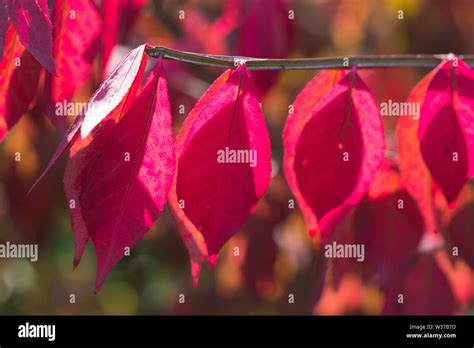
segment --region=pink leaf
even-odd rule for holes
[[[435,181],[439,186],[448,202],[452,204],[458,195],[462,187],[468,179],[474,176],[474,71],[460,59],[451,57],[437,67],[424,97],[420,113],[420,123],[418,131],[423,158]]]
[[[7,28],[8,20],[7,7],[6,0],[0,0],[0,56],[3,56],[3,50]]]
[[[294,32],[293,21],[289,19],[287,6],[283,0],[275,0],[271,1],[261,0],[253,0],[245,2],[248,8],[238,39],[238,53],[243,56],[269,58],[286,58],[293,48],[294,44]],[[277,81],[278,75],[278,71],[258,71],[253,74],[257,88],[258,95],[262,95]]]
[[[372,269],[380,275],[380,282],[383,287],[388,286],[395,276],[404,270],[410,261],[415,258],[418,246],[424,231],[423,219],[413,198],[404,189],[388,195],[374,199],[365,198],[356,209],[354,224],[357,243],[365,246],[365,256]]]
[[[358,244],[364,246],[364,259],[348,258],[336,258],[332,260],[332,277],[335,287],[338,287],[345,273],[352,272],[365,279],[374,279],[374,275],[378,275],[378,281],[382,288],[386,288],[416,257],[418,247],[424,231],[423,220],[414,200],[401,186],[397,167],[390,160],[385,160],[371,184],[367,195],[356,207],[353,214],[347,216],[342,220],[332,238],[338,245]]]
[[[161,60],[160,59],[142,91],[125,114],[111,113],[91,135],[93,138],[89,146],[93,146],[93,153],[88,152],[87,161],[82,161],[82,168],[73,168],[80,171],[77,181],[76,199],[80,202],[81,213],[84,224],[79,232],[83,233],[82,228],[86,228],[96,249],[97,259],[96,291],[99,290],[106,276],[123,256],[125,248],[131,248],[138,242],[160,214],[167,199],[174,174],[175,163],[170,111],[166,81]],[[78,152],[74,156],[84,156]]]
[[[279,175],[273,178],[273,191],[269,188],[264,198],[258,204],[255,212],[249,219],[244,228],[245,233],[247,237],[247,242],[243,252],[245,259],[241,265],[241,269],[247,289],[253,294],[264,297],[271,293],[277,285],[275,261],[277,260],[279,243],[285,244],[284,237],[275,238],[275,229],[288,218],[289,211],[288,206],[288,200],[281,196],[281,185],[285,185],[283,176]],[[232,254],[232,258],[236,254]]]
[[[69,206],[71,219],[71,224],[74,237],[74,253],[73,266],[76,267],[79,263],[90,236],[84,221],[81,206],[80,194],[83,186],[84,176],[82,176],[82,171],[87,165],[92,157],[99,149],[101,144],[98,142],[94,142],[92,134],[85,139],[81,139],[78,132],[80,125],[79,118],[77,118],[75,123],[77,123],[75,128],[76,132],[72,138],[69,158],[65,170],[63,179],[66,198]],[[58,148],[50,161],[46,170],[38,180],[39,181],[54,163],[53,160],[57,160],[61,154],[59,151],[67,148],[68,144],[65,137]]]
[[[111,112],[119,105],[129,92],[129,90],[146,65],[148,56],[144,51],[147,45],[141,45],[132,51],[127,55],[95,93],[89,103],[81,128],[81,136],[84,140],[92,130]]]
[[[346,70],[323,70],[316,77],[312,79],[298,95],[293,104],[293,112],[288,115],[282,137],[283,137],[285,155],[283,160],[284,172],[290,187],[294,195],[305,218],[306,223],[311,235],[314,235],[318,229],[317,224],[317,220],[298,185],[297,173],[294,171],[296,150],[300,135],[306,125],[308,118],[316,104],[329,92],[342,77],[346,75]]]
[[[48,80],[47,84],[51,89],[47,96],[51,102],[49,113],[54,124],[62,129],[66,123],[66,115],[56,115],[60,117],[55,117],[54,110],[56,103],[67,103],[77,91],[81,88],[88,78],[90,72],[92,60],[98,48],[96,42],[101,29],[101,20],[96,8],[91,0],[55,0],[53,19],[55,24],[54,31],[53,53],[57,64],[57,76],[47,76]]]
[[[141,45],[129,53],[117,66],[110,76],[105,80],[94,94],[88,104],[85,116],[79,115],[69,128],[54,153],[45,169],[33,185],[30,191],[36,186],[52,167],[71,144],[78,138],[79,132],[85,121],[87,121],[85,135],[81,139],[85,139],[93,128],[112,112],[117,112],[124,113],[134,99],[141,81],[148,57],[144,52],[146,45]]]
[[[5,40],[6,44],[2,58],[0,62],[0,69],[2,76],[0,83],[0,142],[6,135],[8,130],[12,128],[23,114],[30,110],[31,105],[37,92],[37,87],[41,71],[41,67],[21,43],[12,25],[8,21],[7,31]]]
[[[363,197],[382,162],[384,153],[384,137],[381,119],[373,98],[365,85],[354,70],[335,83],[330,84],[333,88],[325,95],[316,94],[315,98],[311,100],[311,91],[317,90],[320,85],[326,86],[336,77],[335,73],[323,72],[317,75],[313,81],[305,87],[293,105],[295,112],[289,115],[283,137],[285,150],[284,163],[285,172],[290,186],[305,217],[308,229],[312,235],[319,231],[326,242],[340,219]]]
[[[38,0],[34,1],[28,0],[7,0],[7,5],[9,16],[19,37],[21,42],[37,61],[51,73],[55,74],[55,65],[52,50],[53,45],[52,40],[52,27],[48,13],[47,0]]]
[[[434,211],[433,192],[433,181],[430,173],[423,159],[418,138],[418,134],[419,120],[409,117],[402,117],[398,119],[396,131],[398,150],[398,162],[401,180],[406,189],[415,200],[424,218],[425,224],[427,231],[434,233],[439,230]],[[436,71],[434,70],[423,78],[412,90],[406,101],[408,103],[422,103],[430,83]]]
[[[109,0],[101,2],[103,21],[104,22],[102,36],[102,67],[104,71],[114,47],[124,38],[134,23],[139,12],[147,3],[147,0]]]
[[[186,14],[186,20],[183,21],[181,38],[176,44],[174,48],[187,51],[196,51],[219,55],[228,54],[228,38],[240,23],[240,17],[241,13],[240,5],[233,1],[224,2],[220,16],[212,21],[205,13],[194,8],[194,5],[190,4],[186,7],[183,7],[183,10]]]
[[[253,82],[244,64],[231,73],[227,72],[215,83],[211,87],[196,105],[186,120],[177,138],[177,152],[178,166],[170,200],[178,219],[192,225],[191,234],[197,230],[203,235],[210,257],[211,267],[215,264],[218,251],[246,220],[254,210],[257,202],[267,188],[271,173],[269,136],[259,104],[255,96]],[[233,152],[237,157],[237,150],[241,150],[239,159],[230,157]]]
[[[433,255],[421,255],[414,266],[398,281],[393,282],[386,294],[385,303],[383,314],[390,315],[453,315],[455,308],[455,302],[452,290],[447,278],[438,265]],[[403,295],[403,302],[400,302],[400,295]]]
[[[176,189],[176,184],[177,176],[175,175],[169,197],[170,207],[178,223],[178,230],[184,242],[190,256],[191,272],[194,286],[197,286],[202,263],[208,255],[207,247],[203,236],[193,223],[187,216],[183,209],[182,202],[178,201]],[[208,102],[227,81],[232,71],[228,70],[217,79],[213,83],[195,106],[185,122],[184,122],[175,142],[176,156],[179,156],[180,150],[183,146],[194,120]]]
[[[460,211],[456,213],[450,222],[447,229],[447,239],[451,242],[452,246],[457,248],[459,252],[459,256],[467,262],[472,269],[474,269],[474,202],[471,202],[460,209]]]

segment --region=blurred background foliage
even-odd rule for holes
[[[65,158],[28,197],[27,192],[46,164],[61,136],[46,118],[33,112],[22,118],[0,146],[0,242],[39,243],[39,260],[35,264],[27,260],[0,259],[0,314],[370,314],[380,314],[385,297],[375,279],[365,279],[358,272],[344,271],[336,287],[330,280],[332,271],[323,272],[318,240],[309,238],[299,209],[289,209],[288,200],[292,198],[281,168],[283,153],[281,135],[291,101],[317,71],[284,71],[255,73],[272,142],[273,160],[273,175],[269,190],[258,206],[257,211],[224,248],[215,271],[203,270],[198,288],[192,286],[187,253],[167,209],[145,237],[113,271],[99,294],[94,295],[95,254],[90,243],[78,268],[72,270],[73,242],[68,211],[62,186]],[[184,50],[216,54],[243,55],[262,57],[296,57],[345,56],[353,54],[470,53],[474,52],[474,2],[470,0],[344,0],[326,1],[232,0],[176,1],[146,1],[119,37],[119,44],[112,52],[109,69],[129,50],[144,42]],[[222,70],[166,60],[171,103],[176,133],[197,100]],[[379,103],[386,100],[403,101],[416,83],[428,69],[366,69],[360,73]],[[456,301],[455,313],[473,313],[474,286],[472,270],[462,260],[451,265],[442,251],[436,257],[449,278]],[[384,118],[389,159],[396,159],[394,129],[397,118]],[[81,102],[88,99],[100,80],[96,68],[88,83],[74,99]],[[351,213],[337,230],[351,228]],[[13,160],[17,151],[23,154],[20,163]],[[288,10],[294,11],[294,20],[288,21]],[[184,295],[185,303],[178,302],[180,293]],[[289,295],[294,295],[294,303],[289,303]],[[75,303],[70,303],[71,294],[75,295]]]

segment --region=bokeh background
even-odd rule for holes
[[[98,294],[94,295],[95,255],[90,243],[79,266],[72,270],[73,242],[68,210],[61,184],[65,158],[28,197],[27,192],[46,164],[62,136],[46,118],[33,112],[23,117],[0,146],[0,242],[39,243],[39,260],[35,264],[26,260],[0,259],[0,314],[380,314],[385,300],[376,279],[366,279],[355,271],[344,271],[336,287],[330,280],[332,271],[323,272],[318,240],[309,238],[299,209],[288,209],[288,200],[292,198],[282,171],[283,150],[281,136],[290,104],[298,93],[318,71],[286,71],[255,74],[272,143],[273,159],[273,175],[269,190],[259,204],[256,212],[222,250],[216,269],[212,272],[204,268],[197,289],[192,286],[188,256],[172,218],[166,209],[145,237],[113,271]],[[466,54],[474,52],[474,2],[470,0],[337,0],[333,1],[265,0],[142,1],[132,11],[124,10],[118,42],[112,53],[109,70],[131,49],[144,42],[195,52],[262,57],[316,57],[361,54],[446,53]],[[176,133],[197,100],[222,70],[177,62],[165,61]],[[416,83],[429,70],[425,69],[390,68],[361,71],[361,75],[378,101],[403,101]],[[451,265],[442,254],[437,258],[448,276],[456,304],[452,313],[474,314],[474,284],[472,270],[461,260]],[[389,160],[397,155],[394,133],[396,118],[384,118]],[[96,68],[86,86],[74,98],[78,101],[87,101],[100,79]],[[351,227],[350,213],[337,230]],[[22,162],[14,162],[14,153],[22,152]],[[288,10],[294,11],[294,20],[288,20]],[[185,296],[185,304],[178,302],[181,293]],[[70,303],[70,294],[75,294],[75,303]],[[289,295],[294,295],[294,303],[289,303]],[[235,247],[239,248],[239,256],[234,255]]]

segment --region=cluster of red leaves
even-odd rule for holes
[[[342,181],[335,186],[326,181],[315,191],[311,191],[318,183],[322,175],[313,176],[310,184],[304,182],[305,166],[298,170],[299,147],[293,143],[293,134],[288,132],[291,158],[286,157],[287,164],[285,168],[289,182],[310,227],[318,226],[324,240],[340,243],[353,243],[366,245],[366,261],[363,266],[352,260],[344,259],[333,260],[331,266],[333,286],[337,288],[347,271],[354,271],[367,280],[377,278],[380,285],[386,292],[385,304],[383,310],[384,314],[452,314],[457,310],[456,300],[466,303],[466,297],[451,283],[452,269],[444,260],[443,242],[448,247],[444,250],[451,256],[458,256],[472,268],[473,241],[472,206],[470,189],[464,185],[473,175],[470,170],[474,150],[472,125],[474,120],[474,71],[461,60],[451,55],[418,83],[407,98],[407,102],[421,103],[420,120],[400,117],[397,127],[398,153],[397,161],[384,160],[380,167],[380,161],[383,155],[383,142],[378,148],[373,145],[363,148],[362,153],[378,163],[376,172],[359,173],[352,176],[353,180],[359,175],[371,181],[364,189],[364,198],[358,203],[353,215],[351,227],[344,226],[332,235],[333,229],[328,230],[327,215],[338,220],[342,217],[322,209],[323,203],[314,199],[325,192],[324,188],[341,192],[348,180]],[[316,146],[307,146],[305,150],[311,149],[304,159],[317,156]],[[353,184],[352,191],[343,195],[347,203],[355,195],[357,186]],[[337,170],[330,180],[345,175],[344,171]],[[346,147],[334,147],[331,151],[335,156]],[[334,112],[329,126],[334,129]],[[305,127],[310,127],[312,119],[310,115]],[[327,170],[332,166],[326,164],[319,172]],[[342,167],[337,158],[332,165]],[[375,138],[372,134],[369,139],[372,145]],[[334,210],[344,208],[343,204],[339,204]],[[404,295],[403,304],[399,299],[400,294]],[[324,127],[322,118],[317,126]],[[325,113],[321,112],[316,117],[323,117]],[[304,136],[304,131],[300,131],[300,138]],[[362,110],[354,114],[363,115]],[[326,139],[325,149],[330,141]],[[449,219],[442,215],[450,215]]]
[[[57,128],[63,130],[67,128],[66,117],[56,117],[54,107],[56,103],[68,102],[85,84],[90,74],[93,60],[100,53],[103,72],[109,59],[112,49],[128,29],[133,22],[139,9],[144,6],[146,0],[103,1],[100,12],[92,0],[54,0],[50,18],[46,0],[31,1],[21,0],[0,0],[0,52],[2,56],[0,67],[2,74],[0,85],[0,141],[4,138],[9,129],[13,127],[21,116],[34,108],[37,112],[46,114]]]
[[[258,78],[256,87],[245,64],[224,72],[208,89],[187,117],[177,137],[173,140],[168,90],[162,59],[158,59],[144,86],[140,88],[148,59],[147,44],[131,51],[102,83],[90,100],[86,112],[70,126],[43,175],[69,147],[70,153],[64,176],[64,186],[70,209],[75,243],[74,265],[78,263],[88,241],[92,240],[97,256],[96,291],[127,250],[138,242],[158,217],[168,201],[190,256],[193,279],[197,283],[202,263],[206,260],[214,267],[220,249],[250,216],[269,185],[271,173],[271,151],[269,135],[258,98],[272,77]],[[446,231],[446,239],[459,247],[461,256],[472,266],[472,232],[463,218],[471,217],[472,206],[465,206],[445,229],[436,213],[434,200],[441,191],[446,207],[455,207],[460,190],[474,172],[474,71],[459,59],[451,55],[416,86],[408,99],[421,104],[420,122],[410,118],[400,119],[397,131],[399,152],[396,189],[390,189],[393,168],[384,164],[385,140],[381,116],[373,96],[355,69],[322,71],[304,88],[293,103],[283,134],[285,176],[304,216],[310,235],[320,235],[323,243],[333,241],[335,227],[356,206],[353,234],[350,238],[368,246],[368,262],[388,292],[386,311],[390,312],[390,294],[404,286],[414,304],[421,291],[410,282],[411,278],[438,277],[443,274],[432,264],[430,256],[417,261],[419,244],[425,234]],[[1,139],[23,113],[35,106],[51,115],[54,102],[70,99],[84,83],[91,67],[91,58],[100,50],[96,40],[102,39],[102,68],[106,65],[111,49],[120,38],[118,12],[125,11],[132,16],[144,1],[119,1],[103,20],[92,1],[55,0],[53,15],[53,32],[45,1],[0,0],[2,23],[0,40],[5,43],[1,64],[0,135]],[[241,150],[256,154],[255,163],[219,163],[216,155],[223,149]],[[243,32],[244,36],[254,32],[256,12],[265,12],[263,1],[249,11]],[[45,74],[43,90],[36,87],[44,66],[51,74]],[[247,54],[256,51],[243,38],[241,50]],[[284,47],[273,55],[285,55],[289,47]],[[283,11],[275,6],[275,19]],[[14,66],[18,56],[21,65]],[[401,199],[403,210],[397,210]]]

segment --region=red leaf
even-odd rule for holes
[[[435,70],[424,98],[420,113],[419,137],[421,145],[421,150],[424,160],[434,179],[442,191],[448,203],[452,204],[458,195],[462,187],[468,179],[474,175],[474,71],[460,59],[450,58],[439,65]]]
[[[73,161],[74,170],[81,172],[77,178],[77,190],[73,198],[79,201],[84,226],[80,226],[80,235],[84,232],[82,228],[86,228],[96,249],[97,259],[96,291],[99,290],[106,276],[123,256],[125,248],[132,248],[151,226],[164,207],[174,174],[175,163],[170,111],[166,81],[161,60],[160,59],[142,91],[125,114],[119,113],[111,113],[92,134],[93,138],[89,146],[93,147],[93,153],[89,152],[87,162],[81,161],[83,166],[78,169]],[[84,156],[76,151],[75,156]]]
[[[175,175],[172,187],[170,191],[169,200],[170,207],[178,222],[178,230],[184,242],[190,256],[191,272],[194,286],[197,286],[202,263],[208,255],[207,247],[202,234],[197,229],[192,222],[187,216],[178,199],[176,189],[176,184],[177,176]],[[184,122],[175,142],[176,155],[179,156],[180,150],[183,147],[186,136],[189,132],[194,120],[208,102],[222,87],[228,79],[232,71],[228,70],[217,79],[213,83],[195,106],[185,122]],[[193,119],[190,118],[192,115]]]
[[[281,185],[286,185],[283,176],[278,175],[272,178],[272,184],[265,195],[265,198],[259,201],[255,212],[249,219],[245,225],[244,230],[247,237],[247,241],[244,252],[244,261],[241,268],[246,286],[251,293],[267,299],[273,293],[277,285],[275,261],[277,260],[278,249],[277,242],[278,237],[284,239],[281,234],[276,238],[274,233],[277,226],[287,219],[289,212],[287,195],[283,193]],[[283,244],[286,241],[279,241]]]
[[[83,184],[81,174],[82,169],[89,163],[90,158],[99,150],[100,142],[91,142],[94,139],[93,134],[89,134],[84,140],[79,135],[79,131],[83,118],[77,118],[75,123],[71,127],[70,131],[66,137],[62,141],[49,163],[47,168],[38,181],[39,181],[64,151],[68,146],[68,144],[72,144],[70,155],[64,174],[64,184],[66,196],[69,202],[73,199],[75,203],[75,208],[71,210],[71,222],[75,240],[74,245],[75,249],[74,254],[74,265],[78,264],[84,249],[89,239],[89,235],[81,211],[81,202],[78,198],[80,194]],[[98,108],[98,112],[108,112],[108,114],[98,114],[102,119],[106,117],[114,119],[119,119],[128,111],[135,98],[144,70],[146,63],[146,56],[142,55],[142,59],[129,59],[129,57],[134,56],[137,50],[142,50],[141,46],[134,50],[119,64],[111,75],[101,86],[95,94],[101,96],[98,100],[107,100],[116,105],[111,112],[106,108]],[[120,82],[117,76],[124,76],[125,75],[123,87],[126,91],[125,95],[117,90],[121,87],[115,84]],[[136,64],[139,65],[136,75],[130,72],[136,70]],[[91,99],[90,105],[94,105],[95,95]],[[129,72],[134,77],[128,76],[125,72]]]
[[[321,249],[320,255],[322,272],[327,273],[326,277],[330,281],[330,285],[335,289],[340,289],[343,284],[344,278],[349,274],[357,275],[361,279],[373,279],[374,271],[370,266],[365,258],[366,252],[364,248],[364,261],[358,261],[359,257],[333,257],[339,245],[353,245],[361,243],[354,227],[354,214],[349,214],[343,218],[335,230],[330,239]],[[323,285],[319,282],[327,280],[319,277],[317,284],[319,289]]]
[[[394,282],[387,292],[383,314],[390,315],[450,315],[454,314],[455,306],[455,300],[448,280],[437,264],[433,255],[422,255],[406,276],[401,278],[400,282]],[[400,295],[403,295],[403,303],[398,302],[401,298]]]
[[[253,82],[244,64],[231,72],[227,71],[214,83],[196,105],[184,123],[176,142],[178,166],[174,184],[170,196],[170,202],[181,225],[187,228],[187,232],[193,236],[199,231],[203,236],[210,256],[209,261],[212,267],[215,263],[218,251],[254,211],[257,202],[266,190],[270,179],[271,167],[270,142],[264,119],[255,95]],[[247,156],[239,163],[233,162],[230,153],[237,150],[244,150]],[[199,258],[191,256],[193,265],[199,265],[202,260],[202,253]],[[197,282],[197,272],[192,274]],[[199,267],[193,266],[198,271]]]
[[[28,0],[7,0],[7,5],[9,16],[19,37],[21,42],[36,60],[51,73],[55,74],[55,65],[52,53],[52,26],[48,14],[47,0],[38,0],[34,1]]]
[[[474,203],[472,202],[465,206],[453,217],[448,226],[447,231],[447,237],[453,247],[457,247],[460,257],[466,261],[473,270],[474,268]]]
[[[3,55],[3,51],[5,39],[5,34],[6,36],[8,22],[7,5],[6,0],[0,0],[0,55]]]
[[[294,104],[295,113],[289,115],[283,136],[285,150],[284,163],[285,172],[290,186],[304,215],[308,229],[312,235],[319,231],[326,242],[334,228],[343,216],[363,197],[382,162],[384,153],[384,136],[380,116],[372,96],[355,71],[334,83],[337,73],[322,72],[301,92]],[[321,86],[325,89],[334,86],[326,95],[316,94],[315,99],[311,98],[313,92]]]
[[[92,97],[85,115],[84,120],[81,126],[81,136],[84,140],[92,130],[113,110],[118,106],[127,95],[136,80],[137,76],[140,76],[146,64],[148,56],[144,51],[147,45],[141,45],[129,53],[115,69],[108,78],[99,88]]]
[[[317,231],[317,220],[299,188],[297,178],[296,172],[294,171],[296,147],[298,143],[299,137],[305,126],[309,115],[314,107],[335,85],[346,74],[346,70],[323,70],[316,77],[312,79],[298,95],[292,105],[295,112],[289,114],[283,132],[283,138],[285,155],[283,161],[284,171],[289,185],[301,209],[306,221],[307,227],[312,235]]]
[[[276,223],[267,217],[256,214],[249,219],[248,233],[248,237],[245,255],[245,260],[242,266],[242,270],[246,286],[254,294],[264,296],[267,289],[271,287],[274,282],[274,276],[275,262],[277,255],[277,246],[275,242],[273,233]],[[276,208],[274,205],[272,208]]]
[[[145,6],[148,1],[146,0],[109,0],[105,1],[102,1],[103,30],[102,35],[102,65],[103,71],[107,71],[105,68],[108,62],[113,49],[126,35],[135,21],[140,10]]]
[[[66,115],[58,115],[59,117],[55,117],[53,108],[56,103],[67,103],[77,91],[81,88],[88,78],[91,67],[92,60],[98,48],[95,42],[101,30],[101,20],[95,6],[91,0],[55,0],[53,20],[55,24],[54,33],[53,53],[57,64],[57,76],[48,76],[51,90],[47,97],[50,98],[51,105],[50,114],[53,123],[61,128],[65,125]]]
[[[2,76],[0,83],[0,141],[3,140],[9,129],[13,127],[20,117],[29,110],[32,102],[37,92],[37,87],[40,75],[41,68],[37,62],[24,47],[20,42],[19,38],[10,22],[8,22],[7,31],[5,40],[6,44],[0,65],[0,69]]]
[[[374,275],[378,275],[380,284],[386,288],[390,281],[400,273],[416,255],[417,249],[423,233],[423,221],[414,201],[407,192],[400,185],[399,175],[396,166],[389,160],[385,159],[380,169],[371,184],[367,195],[357,206],[353,214],[349,214],[341,221],[331,239],[335,241],[336,245],[359,244],[364,246],[364,261],[353,258],[332,258],[332,276],[334,287],[338,288],[341,281],[348,272],[354,273],[364,279],[373,279]]]
[[[220,16],[213,21],[208,18],[205,13],[194,8],[195,5],[184,7],[183,10],[186,14],[186,20],[183,21],[181,38],[176,44],[174,48],[187,51],[197,51],[220,55],[228,54],[228,44],[227,39],[232,33],[236,27],[240,25],[240,9],[234,1],[229,1],[224,4]]]
[[[418,246],[424,231],[423,220],[414,200],[405,190],[395,192],[389,195],[375,199],[365,199],[358,205],[355,215],[354,225],[357,243],[365,245],[366,258],[372,269],[379,274],[381,286],[385,287],[392,281],[394,277],[405,269],[410,261],[416,256]]]
[[[129,53],[117,66],[108,78],[105,80],[94,94],[88,104],[88,107],[84,116],[78,116],[68,130],[55,151],[43,172],[33,185],[30,191],[37,185],[61,156],[64,152],[78,137],[81,126],[86,129],[81,131],[82,139],[86,138],[92,129],[96,126],[108,115],[112,112],[119,112],[124,113],[134,99],[138,89],[146,64],[148,57],[144,52],[146,45],[141,45]]]
[[[243,56],[269,58],[286,58],[293,48],[294,44],[294,32],[293,21],[289,19],[288,10],[284,1],[280,0],[267,1],[263,0],[247,1],[248,10],[238,38],[238,53]],[[263,95],[276,81],[278,77],[278,71],[260,71],[251,74],[254,76],[258,94]]]
[[[409,117],[401,117],[398,121],[396,130],[398,150],[398,162],[401,180],[406,189],[416,201],[424,219],[427,231],[432,232],[439,231],[434,211],[433,192],[433,183],[431,175],[422,157],[418,135],[419,120]],[[436,72],[435,70],[424,77],[412,90],[406,101],[408,103],[422,103],[429,85]]]

